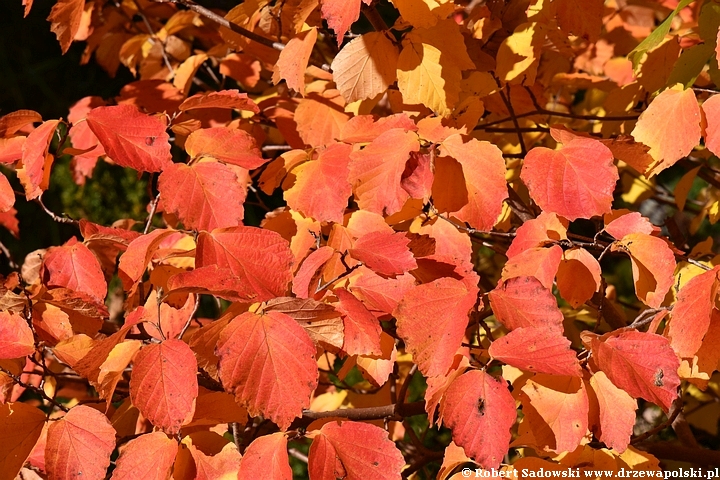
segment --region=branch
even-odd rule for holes
[[[60,216],[56,214],[47,208],[42,201],[42,196],[35,198],[35,202],[39,204],[42,208],[55,222],[75,225],[79,225],[79,221],[70,218],[65,216]]]
[[[706,449],[688,447],[678,444],[662,442],[645,442],[633,445],[636,447],[653,455],[661,459],[687,462],[703,466],[720,466],[720,452]]]
[[[27,389],[31,390],[39,395],[44,399],[56,407],[65,412],[69,412],[69,409],[52,398],[47,395],[44,390],[33,385],[23,382],[20,377],[16,375],[2,367],[0,367],[0,371],[12,379],[14,383],[15,383]]]
[[[342,418],[357,421],[361,421],[387,419],[400,419],[412,416],[425,414],[425,401],[420,401],[407,404],[398,405],[394,404],[376,407],[356,408],[339,409],[331,411],[320,412],[305,410],[301,418],[295,420],[289,429],[297,429],[306,427],[315,420],[327,418]]]

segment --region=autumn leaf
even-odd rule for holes
[[[74,237],[62,246],[49,249],[43,259],[41,274],[44,284],[49,287],[61,287],[66,288],[87,294],[97,302],[103,303],[107,294],[107,285],[99,263],[96,257],[84,244],[79,242]]]
[[[537,218],[531,219],[525,222],[519,227],[515,233],[515,237],[506,253],[506,255],[509,259],[520,253],[531,248],[540,247],[563,240],[567,240],[567,232],[568,222],[554,213],[542,212]]]
[[[238,403],[246,407],[251,416],[261,414],[275,423],[285,431],[294,419],[302,414],[302,409],[309,406],[310,396],[317,386],[318,377],[314,345],[301,326],[290,317],[279,312],[271,311],[261,315],[248,312],[238,316],[221,332],[217,345],[217,354],[220,359],[219,374],[225,389],[234,394]]]
[[[118,275],[126,291],[132,289],[141,278],[162,241],[175,233],[173,230],[161,229],[156,229],[148,234],[138,237],[130,242],[125,252],[120,258],[118,270]]]
[[[20,470],[33,449],[43,429],[46,419],[45,414],[39,409],[26,403],[15,402],[17,403],[5,403],[0,406],[0,453],[0,471],[9,478],[14,478]]]
[[[525,277],[529,276],[538,279],[545,288],[551,289],[558,271],[563,255],[563,251],[561,245],[553,245],[549,248],[541,247],[536,247],[528,249],[508,259],[503,268],[502,273],[502,280],[505,280],[517,277]]]
[[[563,316],[552,293],[547,289],[534,277],[517,277],[505,281],[489,293],[488,297],[494,314],[503,325],[510,330],[523,327],[543,327],[552,329],[561,330],[563,323]]]
[[[627,235],[633,233],[643,233],[649,235],[655,233],[655,228],[652,223],[638,212],[632,212],[625,210],[618,210],[604,216],[604,220],[606,224],[604,230],[617,239],[621,239]]]
[[[284,198],[292,209],[301,212],[306,216],[322,222],[331,221],[341,223],[349,198],[352,193],[352,187],[347,180],[350,157],[352,146],[335,142],[319,152],[317,159],[299,165],[292,171],[296,176],[295,184],[284,192]]]
[[[241,93],[236,89],[230,89],[213,92],[196,94],[186,99],[179,105],[178,110],[185,111],[196,109],[208,109],[212,108],[231,109],[235,109],[259,113],[259,108],[252,99],[248,97],[247,93]]]
[[[705,146],[713,153],[717,155],[720,154],[720,97],[713,95],[702,104],[702,108],[707,124],[704,134],[705,136]]]
[[[352,479],[371,478],[381,480],[392,480],[401,478],[400,472],[405,463],[403,456],[388,436],[385,430],[377,426],[365,423],[348,421],[344,422],[331,422],[324,425],[314,437],[308,455],[308,469],[311,477],[323,480],[329,480],[341,477]]]
[[[289,41],[281,52],[278,60],[273,69],[273,75],[272,80],[274,84],[279,83],[281,79],[285,79],[288,87],[300,93],[304,93],[304,75],[317,38],[317,28],[311,28]]]
[[[33,123],[37,123],[42,122],[42,117],[39,113],[32,110],[22,109],[7,114],[0,117],[0,137],[7,138],[15,134],[24,127]]]
[[[241,457],[234,443],[228,443],[220,452],[215,455],[207,455],[193,445],[188,447],[194,461],[197,473],[196,480],[211,480],[228,477],[235,478],[239,469]]]
[[[626,328],[613,331],[601,336],[591,336],[591,344],[593,358],[599,369],[603,371],[615,386],[625,391],[635,398],[642,398],[657,404],[667,412],[677,396],[677,389],[680,383],[677,371],[680,363],[666,338],[653,333],[641,332],[634,329]]]
[[[469,320],[467,316],[476,303],[478,290],[475,286],[471,288],[461,281],[450,278],[441,278],[431,283],[415,286],[406,293],[392,314],[397,318],[397,334],[406,342],[406,348],[413,354],[413,358],[419,369],[426,376],[444,375],[450,367],[455,353],[460,346]]]
[[[60,44],[61,48],[63,54],[67,53],[71,44],[79,29],[84,6],[85,6],[84,0],[58,0],[53,7],[47,20],[51,22],[51,30],[56,36]]]
[[[210,161],[195,163],[189,166],[184,164],[173,164],[164,169],[159,177],[158,187],[166,211],[175,213],[187,228],[209,231],[219,228],[238,226],[242,224],[244,216],[244,204],[246,192],[237,175],[231,168],[220,163]]]
[[[248,169],[254,169],[269,161],[262,158],[261,151],[257,146],[255,138],[243,130],[220,127],[200,129],[191,133],[186,140],[185,149],[191,157],[196,158],[203,156],[208,156],[225,163]]]
[[[152,344],[144,347],[135,358],[133,373],[130,383],[130,394],[133,403],[147,419],[167,433],[172,435],[177,433],[183,425],[191,420],[195,406],[195,400],[198,394],[197,371],[197,362],[193,353],[189,346],[180,340],[170,339],[158,344]]]
[[[35,350],[35,342],[33,333],[26,320],[20,315],[11,311],[0,312],[0,359],[10,359],[22,357],[32,354]]]
[[[521,327],[515,329],[503,337],[495,340],[490,346],[488,353],[491,357],[518,368],[529,371],[554,375],[581,377],[581,368],[574,351],[570,349],[570,342],[558,329],[539,327]]]
[[[255,439],[247,448],[241,460],[237,478],[268,478],[274,480],[292,480],[293,475],[289,464],[289,460],[287,450],[287,438],[283,432],[278,432],[273,434],[262,436]]]
[[[673,285],[673,275],[676,265],[673,253],[664,239],[640,233],[630,233],[611,246],[611,251],[623,251],[630,255],[636,293],[639,299],[652,308],[658,308],[663,302],[667,293]]]
[[[321,0],[321,10],[322,16],[327,22],[329,27],[334,31],[337,38],[338,47],[342,44],[343,38],[345,34],[353,23],[359,19],[361,0]]]
[[[380,339],[382,329],[378,320],[355,296],[343,289],[337,289],[333,292],[338,298],[337,310],[342,314],[344,329],[344,340],[341,348],[350,355],[362,355],[366,354],[379,356],[383,354]]]
[[[351,153],[348,179],[351,183],[361,209],[377,213],[390,215],[399,211],[410,196],[401,186],[400,181],[411,152],[417,152],[419,148],[418,138],[415,133],[396,129],[391,129],[382,134],[369,145],[362,150]]]
[[[55,157],[47,152],[59,123],[56,119],[45,122],[35,130],[29,134],[22,146],[22,158],[21,167],[18,171],[18,177],[23,185],[28,200],[39,197],[49,186],[50,170]]]
[[[397,66],[399,53],[397,48],[383,32],[370,32],[352,40],[346,45],[342,49],[334,59],[332,64],[333,78],[346,102],[350,103],[360,100],[370,99],[383,93],[397,78]],[[324,9],[328,2],[323,2]],[[334,3],[341,3],[336,0]],[[338,35],[338,40],[342,39]]]
[[[453,441],[464,449],[466,453],[484,468],[498,468],[503,459],[511,440],[510,430],[516,419],[515,401],[503,381],[499,381],[482,370],[470,370],[455,380],[445,393],[441,406],[442,422],[452,430]]]
[[[374,231],[366,234],[358,238],[349,252],[355,259],[362,262],[372,270],[379,274],[389,276],[399,275],[417,268],[417,262],[408,248],[410,241],[402,232],[391,233],[384,231]]]
[[[167,133],[165,124],[157,117],[146,115],[130,104],[95,108],[88,113],[86,118],[90,128],[97,137],[110,159],[121,166],[133,168],[142,172],[157,172],[171,165],[169,137]]]
[[[677,85],[672,88],[665,90],[652,100],[649,106],[641,115],[632,133],[635,140],[641,142],[650,147],[649,153],[655,161],[648,175],[655,175],[676,163],[679,159],[688,155],[699,142],[701,135],[701,112],[694,93],[692,89],[684,90],[681,85]]]
[[[558,268],[557,277],[557,284],[560,294],[573,308],[577,308],[584,303],[592,298],[595,293],[601,290],[601,267],[595,258],[586,250],[582,248],[574,248],[563,252],[563,258]]]
[[[576,137],[555,151],[542,147],[535,147],[528,152],[522,168],[521,177],[527,186],[533,199],[544,211],[553,212],[572,221],[578,218],[588,218],[610,212],[614,188],[619,177],[617,169],[613,163],[613,156],[610,150],[595,139]]]
[[[147,479],[165,480],[169,475],[178,450],[178,443],[162,432],[152,432],[130,440],[123,448],[119,457],[116,462],[116,466],[112,476],[112,480],[134,479],[140,476]]]
[[[110,464],[110,457],[115,448],[115,440],[116,432],[107,417],[97,410],[85,405],[76,405],[63,418],[49,425],[45,453],[45,468],[51,478],[67,480],[79,477],[95,480],[103,480],[106,476],[106,471]]]
[[[603,371],[597,371],[590,379],[590,384],[592,388],[591,398],[598,402],[599,412],[599,423],[596,433],[599,439],[609,447],[621,453],[627,449],[636,419],[637,402],[628,393],[614,385]]]

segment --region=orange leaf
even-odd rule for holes
[[[294,210],[302,213],[307,217],[311,217],[321,222],[333,221],[338,223],[342,223],[344,213],[348,203],[348,199],[352,193],[352,188],[348,180],[348,167],[352,146],[340,143],[335,143],[320,151],[317,159],[302,164],[292,169],[296,176],[295,184],[284,192],[284,197],[288,205]]]
[[[362,273],[358,278],[352,280],[350,290],[372,310],[387,314],[391,314],[395,309],[402,298],[415,284],[415,279],[410,273],[391,278],[385,278],[378,275],[365,267],[362,267],[357,270]]]
[[[284,480],[292,480],[293,477],[289,462],[287,450],[287,438],[283,432],[279,432],[268,435],[260,436],[251,442],[240,462],[240,467],[236,478],[251,479]]]
[[[538,247],[544,247],[546,243],[554,243],[563,240],[567,240],[567,232],[568,222],[554,213],[542,212],[538,217],[524,222],[517,230],[514,238],[509,248],[505,254],[509,259],[531,248]]]
[[[346,45],[342,49],[335,57],[332,64],[333,79],[347,103],[351,103],[360,100],[371,99],[383,93],[397,79],[397,63],[399,55],[398,49],[383,32],[370,32],[354,39]],[[338,41],[342,42],[342,37],[338,36]],[[323,7],[327,4],[323,2]],[[354,2],[344,2],[349,4]]]
[[[85,4],[84,0],[58,0],[53,7],[47,20],[51,22],[51,30],[56,36],[60,44],[63,55],[67,52],[76,34],[78,33]]]
[[[22,158],[23,148],[26,138],[25,136],[16,136],[18,137],[4,138],[0,138],[0,163],[13,163]]]
[[[293,283],[292,292],[297,296],[301,298],[310,298],[316,293],[316,289],[320,286],[322,278],[316,276],[318,270],[330,260],[335,252],[333,248],[326,245],[312,252],[304,261],[296,273]]]
[[[526,398],[521,397],[523,404],[529,403],[551,429],[555,436],[554,452],[574,451],[584,438],[588,429],[589,401],[583,380],[577,377],[541,375],[533,376],[522,388],[522,392]]]
[[[218,228],[238,226],[242,224],[244,216],[244,203],[246,196],[245,188],[241,185],[236,173],[228,166],[214,162],[200,162],[189,166],[184,164],[173,164],[165,168],[159,176],[158,187],[166,211],[175,213],[187,228],[209,231]]]
[[[27,403],[5,403],[0,406],[0,470],[7,479],[15,478],[33,449],[41,434],[46,420],[45,414],[37,408]]]
[[[135,354],[140,350],[142,343],[138,340],[127,340],[121,342],[114,346],[100,366],[97,378],[93,383],[100,397],[106,400],[109,406],[112,402],[112,398],[117,384],[123,377],[123,375]]]
[[[246,312],[233,319],[221,333],[217,346],[217,354],[220,359],[220,377],[226,390],[235,394],[236,401],[247,408],[251,416],[262,415],[276,423],[284,431],[310,404],[310,396],[317,386],[318,374],[315,358],[315,346],[302,327],[290,317],[279,312],[270,311],[262,315]]]
[[[406,342],[406,348],[413,356],[413,360],[424,375],[428,376],[445,375],[452,364],[455,353],[460,346],[468,323],[468,314],[476,303],[478,290],[461,281],[446,277],[427,284],[417,286],[408,291],[398,305],[393,314],[397,319],[397,333]]]
[[[372,115],[360,115],[352,117],[344,126],[341,133],[340,140],[347,143],[366,143],[371,142],[385,132],[392,129],[402,129],[405,131],[417,131],[418,128],[412,120],[404,113],[400,113],[378,118]]]
[[[185,148],[189,155],[194,158],[205,156],[209,156],[222,162],[248,169],[255,169],[269,160],[262,158],[261,152],[254,137],[243,130],[220,127],[214,128],[202,129],[192,132],[186,140]]]
[[[112,476],[112,480],[131,480],[139,478],[150,480],[164,480],[168,478],[178,450],[178,443],[162,432],[157,431],[145,434],[131,440],[124,446],[116,462],[116,466]]]
[[[693,89],[684,90],[680,84],[674,87],[665,90],[654,99],[640,116],[634,129],[632,135],[636,141],[641,142],[650,147],[649,153],[655,161],[646,175],[654,175],[673,165],[680,159],[688,155],[699,142],[701,135],[701,113]]]
[[[536,147],[530,150],[525,158],[521,173],[521,178],[528,188],[532,198],[542,210],[556,213],[572,221],[578,218],[588,218],[610,212],[615,185],[619,177],[617,168],[613,163],[613,156],[611,151],[599,141],[591,138],[576,137],[554,151],[544,147]]]
[[[560,294],[573,308],[577,308],[590,299],[601,287],[601,269],[600,265],[594,257],[586,250],[582,248],[572,248],[563,252],[564,256],[558,268],[557,279],[557,284]]]
[[[571,342],[563,335],[561,330],[544,327],[521,327],[515,329],[505,336],[495,340],[490,346],[488,353],[491,357],[513,366],[528,371],[549,374],[582,377],[581,368],[574,351],[570,349]]]
[[[672,319],[669,323],[667,336],[674,351],[681,358],[692,358],[702,345],[710,324],[720,283],[718,276],[720,272],[720,266],[690,279],[678,292],[677,299],[672,311]]]
[[[544,287],[535,277],[518,277],[505,281],[489,293],[488,298],[495,317],[508,329],[512,330],[522,327],[543,327],[562,331],[563,321],[563,316],[551,291]]]
[[[627,449],[636,419],[637,402],[625,391],[616,387],[608,378],[604,372],[598,370],[590,379],[590,384],[599,408],[599,424],[596,434],[598,439],[617,452],[622,453]]]
[[[710,151],[716,155],[720,155],[720,97],[713,95],[702,104],[702,108],[707,122],[707,126],[705,132],[705,145]]]
[[[145,235],[138,237],[130,242],[125,252],[120,258],[118,270],[118,276],[122,282],[124,290],[129,291],[142,277],[153,256],[159,247],[160,243],[168,237],[176,232],[172,230],[161,229],[157,229]]]
[[[27,200],[36,198],[49,187],[50,169],[54,159],[53,155],[47,154],[59,121],[55,120],[50,120],[45,122],[28,135],[22,147],[22,166],[18,173],[19,178],[25,189]]]
[[[557,7],[557,15],[560,26],[564,32],[585,38],[591,42],[595,42],[600,35],[603,24],[604,8],[604,0],[589,0],[580,4],[572,0],[559,0]]]
[[[32,354],[35,350],[35,346],[33,334],[26,320],[20,315],[10,311],[2,311],[0,314],[0,359],[12,359],[26,356]]]
[[[549,248],[537,247],[528,249],[514,256],[508,260],[503,268],[502,275],[502,280],[523,276],[532,276],[538,279],[546,289],[551,289],[561,261],[563,253],[562,247],[558,245],[554,245]]]
[[[188,98],[182,102],[178,108],[182,111],[197,109],[217,108],[226,109],[235,109],[260,113],[259,108],[252,99],[248,97],[247,93],[241,93],[236,89],[228,89],[215,92],[203,93],[199,93]]]
[[[642,216],[639,212],[631,212],[628,210],[617,210],[604,216],[605,226],[604,230],[617,239],[621,239],[625,236],[632,233],[642,233],[648,235],[654,234],[656,228],[647,218]]]
[[[84,405],[79,405],[72,408],[63,418],[49,425],[45,453],[45,468],[51,478],[59,480],[73,480],[79,477],[89,480],[101,480],[106,478],[106,472],[110,464],[110,457],[115,448],[115,440],[116,432],[106,416],[97,410]]]
[[[399,275],[417,268],[417,263],[408,248],[410,241],[402,232],[391,233],[385,230],[370,232],[359,237],[349,251],[352,257],[363,263],[378,274],[389,276]]]
[[[336,308],[342,315],[344,330],[344,340],[342,348],[348,355],[382,355],[382,348],[380,344],[380,337],[382,329],[378,320],[355,296],[343,289],[337,289],[333,291],[339,300]]]
[[[98,107],[89,112],[86,117],[89,127],[97,137],[109,157],[120,166],[133,168],[142,172],[157,172],[171,165],[170,146],[165,124],[157,117],[150,116],[141,112],[134,105],[120,105],[116,106]]]
[[[188,345],[180,340],[171,339],[158,344],[147,345],[137,354],[134,364],[133,374],[130,381],[130,391],[132,402],[149,421],[169,434],[173,435],[178,433],[182,425],[191,421],[195,407],[195,400],[198,394],[197,365],[194,354]]]
[[[42,122],[42,116],[38,113],[32,110],[17,110],[0,117],[0,137],[10,137],[25,126],[34,123]]]
[[[458,161],[462,167],[468,193],[468,203],[453,215],[478,230],[490,231],[497,221],[502,209],[503,202],[507,197],[508,192],[505,177],[505,161],[499,148],[486,141],[479,141],[474,138],[465,143],[461,135],[455,134],[444,140],[440,147],[442,155],[449,156]]]
[[[338,47],[342,44],[344,36],[352,24],[359,19],[360,9],[360,0],[321,0],[321,8],[322,18],[326,20],[329,26],[335,33],[337,39]]]
[[[458,353],[454,357],[453,362],[447,375],[430,377],[426,378],[427,384],[427,388],[424,395],[426,404],[425,407],[428,417],[429,424],[433,427],[436,423],[435,418],[435,413],[443,396],[451,384],[471,366],[467,357]],[[442,419],[438,417],[437,424],[439,425]]]
[[[392,441],[388,437],[388,433],[383,429],[371,424],[349,421],[326,423],[314,438],[308,454],[308,470],[311,478],[321,480],[333,480],[337,478],[391,480],[400,480],[401,470],[405,464],[403,456]]]
[[[641,301],[652,308],[657,308],[662,304],[674,281],[673,275],[676,265],[674,254],[665,240],[642,233],[630,233],[611,246],[612,251],[624,251],[630,255],[636,294]]]
[[[508,449],[511,438],[510,428],[514,425],[517,416],[515,402],[504,381],[499,381],[483,371],[471,370],[462,375],[451,384],[444,396],[441,406],[441,414],[444,424],[452,430],[453,441],[463,448],[465,452],[484,468],[498,468]]]
[[[680,363],[666,338],[653,333],[640,332],[630,328],[624,328],[606,334],[601,337],[590,334],[591,340],[592,357],[598,368],[603,371],[616,387],[621,388],[635,398],[643,398],[660,406],[667,412],[678,394],[677,390],[680,382],[677,372]]]
[[[317,28],[314,27],[309,30],[298,34],[298,36],[291,39],[280,53],[279,58],[273,68],[272,82],[277,84],[285,78],[288,88],[304,94],[305,81],[304,83],[305,72],[317,38]]]
[[[392,129],[382,134],[369,145],[360,151],[351,153],[350,174],[348,178],[353,186],[360,208],[374,213],[390,215],[400,211],[409,195],[401,186],[402,175],[411,152],[419,151],[418,137],[415,133],[398,129]]]
[[[344,111],[345,103],[337,90],[326,90],[322,96],[316,93],[310,93],[304,98],[299,101],[295,111],[294,120],[297,125],[297,132],[304,143],[316,148],[333,143],[339,137],[344,125],[348,122],[350,115]],[[278,120],[278,128],[282,129],[282,123]],[[287,133],[284,138],[289,138]]]

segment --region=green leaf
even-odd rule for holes
[[[637,70],[640,61],[645,53],[660,44],[670,30],[672,22],[678,12],[694,1],[695,0],[681,0],[675,9],[653,32],[634,49],[628,54],[628,58],[632,61],[633,69]]]

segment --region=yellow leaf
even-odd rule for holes
[[[680,180],[676,186],[675,191],[675,202],[679,210],[682,211],[684,208],[687,198],[687,196],[691,188],[695,178],[697,174],[700,169],[699,166],[687,172]]]
[[[500,79],[512,84],[522,84],[531,85],[535,83],[539,63],[540,51],[545,38],[545,27],[537,23],[523,23],[517,27],[512,35],[505,39],[501,45],[497,55],[497,74]]]
[[[431,27],[436,24],[438,20],[447,18],[454,10],[455,6],[453,2],[438,0],[392,0],[392,2],[399,11],[402,17],[415,27],[424,28]]]
[[[371,32],[354,39],[341,50],[332,62],[333,77],[338,89],[348,103],[372,98],[384,92],[395,80],[399,53],[396,47],[382,32]]]
[[[445,72],[440,63],[441,51],[434,46],[409,42],[404,42],[404,47],[399,57],[397,74],[398,80],[398,87],[406,104],[421,104],[427,106],[439,115],[446,115],[458,100],[459,90],[459,83],[462,77],[460,68],[448,68]]]

